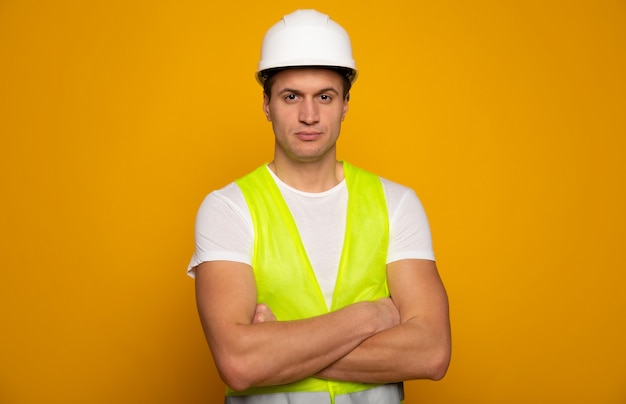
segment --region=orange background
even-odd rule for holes
[[[193,220],[203,196],[272,158],[272,131],[261,112],[261,92],[253,77],[262,35],[281,16],[298,8],[314,7],[331,15],[350,32],[360,72],[340,143],[339,157],[416,189],[429,214],[439,266],[450,296],[454,349],[450,372],[442,382],[407,382],[407,403],[626,403],[626,283],[624,249],[626,194],[626,3],[622,1],[385,1],[351,0],[246,2],[156,1],[0,1],[1,266],[0,283],[0,403],[221,403],[223,388],[212,363],[195,311],[192,281],[184,273],[193,249]]]

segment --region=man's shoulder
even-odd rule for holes
[[[209,193],[205,198],[202,205],[206,209],[217,209],[236,206],[241,208],[245,206],[245,200],[241,191],[236,182],[231,182],[225,186]]]
[[[397,194],[414,193],[413,189],[405,185],[395,181],[379,176],[384,188],[388,192],[394,192],[392,193]]]
[[[386,196],[389,201],[398,201],[407,196],[416,196],[413,189],[405,185],[395,181],[389,179],[379,175],[368,169],[358,166],[351,165],[351,170],[356,170],[370,174],[375,176],[379,178],[383,186],[384,191]],[[349,165],[349,163],[345,162],[344,163]]]

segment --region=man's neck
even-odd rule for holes
[[[334,187],[343,180],[343,164],[335,160],[310,162],[300,162],[293,164],[292,162],[276,159],[269,164],[269,168],[274,172],[281,181],[294,188],[304,192],[317,193],[326,191]]]

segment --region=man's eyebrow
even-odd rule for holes
[[[319,91],[318,94],[326,93],[331,92],[336,93],[334,94],[339,94],[340,92],[334,87],[328,87]]]
[[[277,93],[279,94],[288,93],[292,93],[300,95],[302,94],[302,92],[298,90],[290,88],[284,88]]]
[[[299,90],[290,88],[284,88],[278,92],[278,94],[291,93],[299,95],[303,95],[303,92]],[[330,92],[337,94],[341,93],[334,87],[328,87],[322,89],[316,92],[317,95]]]

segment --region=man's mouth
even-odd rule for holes
[[[321,132],[311,131],[299,131],[301,132],[296,132],[296,137],[303,141],[310,141],[317,140],[322,134]]]

